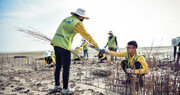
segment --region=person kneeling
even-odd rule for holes
[[[76,63],[76,62],[81,60],[80,59],[79,57],[75,55],[73,55],[74,63]],[[82,47],[76,47],[75,49],[75,53],[78,55],[80,50],[82,50]],[[79,63],[81,62],[77,62]]]
[[[135,76],[137,77],[141,87],[142,85],[143,87],[143,82],[142,77],[149,72],[149,68],[147,63],[143,55],[142,55],[138,52],[136,50],[138,46],[136,42],[137,41],[130,41],[129,43],[128,41],[127,48],[127,52],[116,52],[108,51],[108,53],[114,56],[119,57],[125,57],[126,60],[121,61],[121,66],[127,77],[126,82],[127,83],[131,83],[132,78],[133,80],[133,75],[137,75]]]
[[[105,60],[107,60],[106,53],[105,55],[105,50],[103,49],[99,51],[99,53],[94,57],[98,57],[99,61],[98,63],[104,63]]]
[[[54,67],[56,63],[55,60],[55,56],[53,55],[54,54],[49,51],[45,51],[43,55],[43,57],[45,57],[44,63],[43,64],[47,67]]]

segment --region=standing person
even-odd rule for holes
[[[176,67],[175,70],[175,71],[179,70],[179,66],[180,54],[180,35],[179,37],[173,38],[172,41],[172,46],[174,46],[174,60],[176,64],[175,63],[176,66],[174,67]],[[179,48],[178,52],[176,52],[177,48],[178,46]],[[176,57],[176,53],[177,55],[177,60]]]
[[[94,45],[95,49],[99,51],[100,50],[97,43],[95,42],[89,33],[87,33],[83,25],[82,21],[85,19],[90,19],[84,14],[86,14],[84,9],[79,8],[75,11],[77,12],[71,12],[72,16],[66,18],[62,21],[57,30],[54,36],[52,42],[51,40],[51,45],[54,46],[55,53],[56,59],[56,67],[54,75],[55,75],[55,84],[54,89],[49,93],[53,93],[60,92],[63,94],[67,94],[72,92],[68,89],[69,75],[71,60],[71,45],[73,41],[74,36],[78,33],[90,43],[91,43]],[[62,91],[61,90],[60,78],[60,74],[61,66],[63,69],[63,76],[62,74],[63,80],[63,87]]]
[[[127,77],[126,83],[130,83],[132,79],[132,75],[136,75],[137,76],[139,80],[140,86],[143,86],[143,82],[142,77],[149,72],[149,68],[147,63],[144,57],[138,52],[136,50],[138,47],[137,43],[135,42],[137,41],[131,41],[127,43],[127,52],[116,52],[108,51],[108,53],[114,56],[119,57],[125,57],[126,60],[121,61],[121,66]]]
[[[115,51],[116,52],[118,47],[117,38],[118,37],[114,36],[112,31],[108,31],[110,32],[107,34],[109,34],[108,41],[105,47],[104,47],[105,49],[108,45],[108,50],[111,51]],[[112,62],[114,58],[111,56],[111,60]],[[116,58],[115,57],[115,59],[116,59]]]
[[[83,47],[84,58],[84,60],[87,55],[87,61],[88,59],[88,43],[83,37],[82,40],[83,42],[81,46]]]

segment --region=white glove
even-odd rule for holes
[[[128,73],[132,73],[133,70],[131,68],[127,68],[129,69],[126,69],[127,74]]]

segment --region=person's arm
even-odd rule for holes
[[[51,55],[53,63],[52,65],[55,65],[55,58],[52,56]]]
[[[174,46],[174,62],[176,57],[176,52],[177,48],[178,47]]]
[[[115,39],[116,47],[118,47],[117,38],[116,36]]]
[[[84,43],[82,43],[82,47],[83,46],[87,45],[87,41]]]
[[[97,58],[99,56],[99,52],[96,56]]]
[[[98,47],[98,45],[91,36],[85,29],[82,23],[83,22],[81,22],[77,24],[74,29],[75,32],[78,33],[90,43],[91,43],[95,46],[93,47]]]
[[[104,53],[103,56],[101,59],[104,59],[106,56]]]
[[[142,67],[141,69],[135,69],[135,72],[133,73],[138,74],[144,74],[149,72],[149,68],[147,62],[146,62],[144,57],[142,56],[141,56],[136,60],[141,63]]]
[[[106,48],[108,44],[108,41],[107,43],[104,48]]]
[[[125,53],[127,52],[119,52],[107,51],[110,55],[117,57],[125,57]]]
[[[81,47],[77,49],[78,54],[79,52],[79,51],[83,49],[83,47]]]
[[[76,51],[79,51],[83,49],[83,47],[81,47]]]
[[[47,63],[47,61],[45,59],[43,63],[45,66]]]

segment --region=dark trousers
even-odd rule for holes
[[[84,59],[86,56],[87,54],[87,60],[88,58],[88,50],[83,50],[84,54]]]
[[[105,57],[105,58],[100,60],[99,63],[103,63],[106,59],[107,61],[107,57]],[[101,58],[103,57],[99,57],[99,59]]]
[[[71,51],[67,50],[64,49],[60,47],[54,46],[55,53],[56,59],[56,67],[54,75],[55,75],[55,86],[59,86],[60,84],[59,80],[60,82],[60,75],[61,67],[63,67],[63,89],[68,89],[69,74],[71,61]]]
[[[109,51],[112,51],[116,52],[118,50],[114,48],[108,48]],[[111,55],[111,61],[113,61],[114,59],[113,55],[112,57]],[[115,56],[115,60],[117,59]]]

